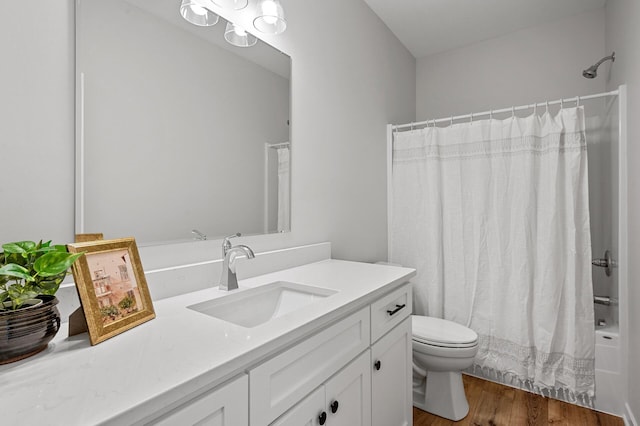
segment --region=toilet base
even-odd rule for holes
[[[469,413],[469,406],[466,397],[462,380],[462,376],[460,372],[438,372],[428,371],[426,381],[426,386],[414,387],[413,392],[413,405],[422,410],[450,420],[457,421],[463,419]]]

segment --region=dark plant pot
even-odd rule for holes
[[[43,300],[41,304],[12,311],[0,311],[0,365],[20,360],[36,354],[46,348],[49,342],[57,333],[60,327],[60,314],[57,306],[58,300],[55,296],[41,295],[36,298]]]

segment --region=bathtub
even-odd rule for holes
[[[595,329],[595,373],[596,391],[595,406],[596,410],[620,416],[624,411],[623,403],[624,399],[621,384],[623,381],[621,375],[621,366],[622,362],[619,330],[617,325],[609,326]]]

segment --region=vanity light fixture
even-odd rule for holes
[[[249,47],[255,45],[257,42],[257,38],[253,35],[247,32],[241,27],[230,22],[228,22],[225,30],[224,37],[226,41],[235,46],[240,47]]]
[[[219,16],[202,6],[196,0],[182,0],[180,8],[180,12],[182,17],[189,22],[195,25],[202,26],[213,26],[218,22]]]
[[[283,8],[279,0],[259,0],[257,8],[257,15],[253,22],[255,28],[262,33],[271,34],[279,34],[285,31],[287,25]]]
[[[212,3],[222,8],[234,10],[238,10],[243,9],[248,5],[248,0],[211,0]]]

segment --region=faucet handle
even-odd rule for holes
[[[222,249],[223,257],[226,256],[228,250],[231,249],[232,245],[230,241],[231,238],[240,237],[241,233],[240,234],[239,232],[232,235],[225,237],[223,241]]]

